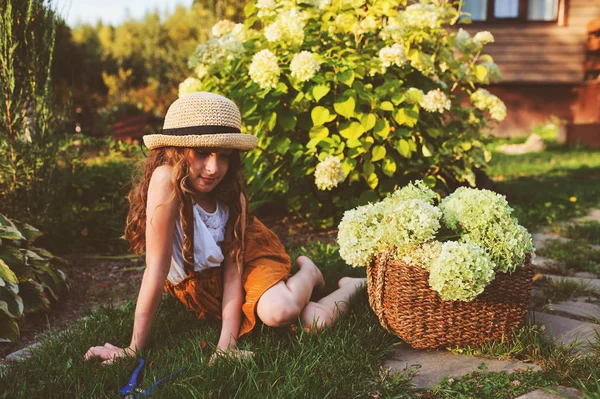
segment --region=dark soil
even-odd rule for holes
[[[58,331],[66,329],[77,318],[102,305],[112,305],[119,306],[127,301],[136,299],[144,269],[144,258],[129,254],[117,257],[83,254],[71,254],[63,257],[70,263],[62,270],[67,274],[70,290],[59,302],[55,304],[50,312],[30,314],[20,321],[21,335],[21,342],[12,344],[0,343],[0,364],[5,356],[11,353],[34,343],[38,334],[49,331]],[[335,243],[336,230],[317,230],[293,217],[287,216],[262,216],[261,221],[275,232],[286,246],[302,246],[314,241]]]

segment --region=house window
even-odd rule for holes
[[[546,21],[550,22],[559,20],[559,3],[566,0],[463,0],[463,4],[462,11],[466,12],[470,14],[470,19],[474,21]]]

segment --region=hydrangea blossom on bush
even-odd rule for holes
[[[428,270],[430,286],[439,293],[442,299],[469,301],[482,292],[494,277],[496,272],[512,272],[525,263],[527,255],[533,255],[532,238],[525,228],[519,225],[516,219],[511,217],[512,210],[503,196],[490,191],[461,187],[441,201],[439,206],[435,206],[437,195],[423,181],[416,181],[398,190],[380,202],[359,207],[346,212],[339,226],[338,241],[341,257],[353,266],[367,267],[377,254],[391,248],[390,257]]]
[[[213,29],[214,37],[199,45],[189,61],[200,82],[186,81],[183,90],[195,87],[220,93],[234,100],[240,106],[245,131],[259,137],[259,146],[245,157],[245,168],[266,172],[277,170],[286,177],[285,185],[275,179],[261,181],[261,192],[280,195],[286,199],[289,207],[331,224],[336,213],[389,195],[401,184],[417,177],[424,179],[430,187],[444,187],[449,180],[475,184],[472,168],[484,166],[491,156],[484,146],[487,117],[502,119],[504,109],[501,101],[477,91],[477,87],[499,78],[498,69],[482,47],[494,39],[490,32],[479,32],[473,37],[464,30],[450,31],[449,26],[462,24],[455,2],[421,0],[417,4],[403,0],[258,0],[248,2],[245,7],[246,19],[242,25],[222,20]],[[340,159],[345,178],[333,190],[305,178],[314,173],[316,166],[330,155]],[[464,106],[464,98],[471,99],[472,105]]]

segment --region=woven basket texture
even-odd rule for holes
[[[532,286],[533,268],[528,258],[525,266],[517,269],[513,274],[497,273],[495,279],[471,302],[442,300],[437,292],[430,288],[428,283],[429,273],[423,268],[408,265],[400,261],[388,259],[388,252],[384,252],[377,257],[367,269],[369,301],[381,324],[388,331],[397,335],[404,341],[415,348],[430,348],[479,346],[488,341],[511,335],[512,330],[522,327],[528,310]]]

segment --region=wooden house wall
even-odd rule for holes
[[[586,26],[589,21],[600,16],[600,0],[566,0],[566,21],[565,26],[561,26],[557,23],[535,23],[537,22],[504,24],[483,22],[473,24],[466,29],[473,33],[484,30],[488,30],[494,34],[495,42],[486,46],[486,52],[493,57],[503,75],[503,82],[507,83],[516,82],[539,83],[577,83],[583,81],[586,44]]]

